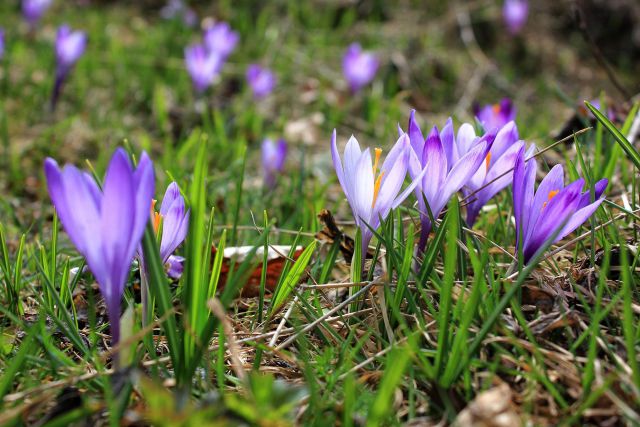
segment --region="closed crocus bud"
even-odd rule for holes
[[[277,143],[268,138],[263,141],[261,149],[262,153],[262,162],[264,182],[265,187],[271,189],[275,186],[277,176],[283,171],[286,159],[287,149],[287,143],[281,138]]]
[[[513,35],[518,34],[522,29],[527,21],[529,10],[528,0],[505,0],[503,7],[503,18],[509,32]]]
[[[65,25],[58,28],[55,47],[56,53],[56,73],[54,87],[51,99],[51,105],[52,111],[56,107],[64,82],[72,67],[83,54],[86,48],[87,41],[87,37],[85,33],[81,31],[72,31],[69,26]]]
[[[247,68],[246,77],[247,81],[253,93],[254,99],[262,99],[270,94],[275,86],[276,82],[276,76],[271,70],[262,67],[256,64],[252,64]]]
[[[22,11],[24,18],[31,27],[35,26],[53,2],[52,0],[22,0]]]
[[[85,33],[81,31],[72,31],[70,27],[66,25],[60,26],[57,32],[55,50],[56,48],[56,58],[59,71],[66,74],[83,54],[86,48],[87,41],[87,37]]]
[[[185,49],[185,62],[187,70],[191,77],[196,92],[201,93],[205,91],[212,84],[219,73],[222,65],[222,61],[220,56],[213,52],[207,51],[204,45],[199,44],[190,46]]]
[[[350,45],[343,57],[343,72],[346,80],[350,87],[352,92],[356,92],[373,80],[377,71],[379,64],[377,57],[372,53],[363,51],[358,42]]]
[[[228,57],[234,50],[239,40],[239,36],[237,32],[233,31],[228,23],[224,22],[220,22],[206,29],[204,35],[204,44],[209,51],[217,53],[223,58]]]

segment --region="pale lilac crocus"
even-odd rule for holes
[[[499,130],[491,147],[485,159],[485,163],[479,167],[478,171],[472,176],[462,190],[466,200],[466,221],[469,226],[473,226],[482,207],[500,191],[513,182],[513,169],[517,155],[522,147],[525,146],[525,142],[519,139],[517,126],[512,120]],[[470,125],[466,130],[466,136],[469,141],[475,138],[473,129]],[[527,152],[527,157],[532,156],[536,147],[532,145]],[[456,146],[460,148],[470,146],[462,141]],[[465,139],[461,131],[458,140]]]
[[[263,180],[264,186],[269,189],[273,189],[275,185],[277,177],[283,171],[286,159],[287,151],[287,144],[285,140],[281,139],[276,142],[268,138],[262,142],[261,149],[262,158]]]
[[[376,148],[373,163],[369,148],[362,150],[355,137],[351,136],[344,150],[343,160],[341,160],[336,143],[336,131],[334,130],[331,143],[331,152],[335,170],[340,184],[351,208],[357,227],[361,230],[363,254],[367,248],[373,236],[371,229],[375,230],[391,211],[403,202],[413,190],[417,184],[416,180],[399,194],[406,175],[409,162],[410,147],[409,138],[405,133],[401,135],[380,167],[381,149]]]
[[[503,15],[503,18],[509,32],[513,35],[518,34],[522,29],[526,23],[529,12],[529,7],[528,0],[505,0],[502,11]]]
[[[521,246],[523,258],[522,260],[525,265],[545,246],[557,242],[580,226],[594,213],[603,200],[602,195],[608,184],[607,179],[603,179],[595,183],[593,190],[593,199],[590,191],[582,192],[584,185],[584,179],[579,179],[564,187],[564,177],[562,165],[555,165],[542,181],[534,193],[534,188],[537,169],[537,164],[535,158],[525,160],[524,146],[518,153],[513,176],[513,202],[516,232],[516,256]]]
[[[63,25],[58,28],[56,39],[55,47],[56,55],[56,71],[54,87],[51,102],[52,108],[55,108],[63,86],[64,82],[75,64],[84,53],[87,43],[87,38],[86,33],[79,31],[74,31],[67,25]]]
[[[105,301],[111,329],[112,345],[117,345],[120,335],[120,304],[133,259],[141,240],[150,215],[150,207],[154,190],[154,175],[152,162],[144,152],[136,169],[133,167],[126,152],[119,148],[114,154],[107,169],[102,189],[100,189],[90,174],[82,171],[71,165],[66,165],[62,170],[53,159],[49,158],[45,160],[44,169],[49,193],[62,225],[77,249],[86,259],[87,264],[99,285],[100,291]]]
[[[53,0],[22,0],[22,10],[23,16],[31,28],[33,29],[40,20],[49,7],[53,4]]]
[[[421,222],[421,234],[417,249],[419,254],[424,251],[432,225],[429,214],[429,210],[436,220],[448,202],[457,192],[463,188],[484,162],[495,137],[493,133],[486,134],[482,137],[468,135],[467,126],[473,129],[471,125],[463,126],[458,133],[458,138],[454,138],[451,118],[440,133],[435,125],[426,139],[424,137],[415,119],[415,111],[411,111],[408,128],[411,148],[410,152],[409,173],[414,180],[422,174],[415,189]]]
[[[361,47],[358,43],[353,43],[348,48],[343,57],[342,63],[344,76],[352,92],[356,92],[371,82],[375,77],[379,64],[379,60],[373,53],[363,51]]]
[[[252,64],[248,66],[246,73],[246,79],[252,91],[254,99],[261,99],[269,95],[273,90],[277,80],[275,74],[269,69],[256,64]]]
[[[499,103],[480,107],[476,106],[474,112],[478,121],[480,122],[486,131],[497,131],[508,123],[515,120],[517,111],[510,98],[503,98]]]
[[[239,34],[231,29],[230,25],[225,22],[221,22],[206,28],[204,35],[204,43],[207,49],[212,52],[215,52],[223,58],[226,59],[235,49],[239,40]]]
[[[203,93],[209,86],[213,84],[215,79],[218,75],[222,65],[222,60],[220,56],[214,52],[209,52],[204,45],[196,44],[187,47],[185,50],[185,60],[186,68],[191,77],[195,91],[199,94]]]

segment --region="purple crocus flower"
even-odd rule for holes
[[[234,50],[239,40],[239,36],[237,32],[233,31],[228,23],[224,22],[220,22],[206,29],[204,35],[204,43],[208,50],[212,52],[215,52],[223,58],[227,58]]]
[[[448,202],[476,173],[485,160],[495,137],[494,133],[489,133],[480,138],[475,136],[472,125],[467,124],[462,126],[458,133],[458,138],[454,138],[452,122],[450,118],[440,133],[435,125],[427,138],[424,138],[419,126],[415,120],[415,111],[411,111],[409,123],[409,134],[411,145],[409,168],[409,174],[414,179],[423,174],[415,189],[421,221],[421,234],[417,249],[419,253],[423,252],[432,226],[429,214],[430,209],[434,219],[438,217]]]
[[[503,18],[509,32],[513,35],[518,34],[524,26],[528,18],[529,8],[528,0],[505,0],[503,7]]]
[[[201,94],[211,85],[212,85],[222,66],[222,60],[220,56],[214,52],[208,52],[204,45],[198,44],[189,46],[185,50],[185,61],[187,70],[191,77],[195,89],[197,93]]]
[[[585,180],[579,179],[565,187],[562,165],[555,165],[540,184],[534,193],[534,187],[537,168],[536,159],[527,160],[525,165],[524,147],[520,147],[517,157],[513,177],[513,201],[516,232],[516,255],[521,245],[523,256],[523,261],[526,265],[538,251],[546,244],[552,244],[560,240],[573,231],[588,219],[595,211],[603,200],[602,195],[608,184],[607,179],[603,179],[595,183],[594,189],[595,202],[591,202],[591,196],[590,191],[582,192]]]
[[[196,24],[198,17],[194,10],[186,6],[182,0],[169,0],[165,6],[161,9],[160,14],[164,19],[173,19],[177,17],[181,16],[184,24],[190,27],[194,26]]]
[[[155,200],[152,205],[153,225],[157,233],[162,225],[162,233],[160,243],[160,256],[163,263],[166,264],[170,257],[184,240],[188,231],[189,217],[189,211],[185,205],[185,201],[176,182],[172,182],[167,188],[162,201],[159,212],[155,212]]]
[[[486,131],[497,131],[511,121],[515,121],[517,111],[512,101],[508,98],[503,98],[498,104],[486,105],[481,108],[476,106],[474,112],[478,120],[483,126]]]
[[[69,26],[64,25],[58,28],[55,47],[56,53],[56,62],[57,64],[54,88],[51,100],[52,108],[55,108],[58,99],[62,89],[63,84],[74,65],[83,54],[86,48],[87,41],[87,37],[85,33],[81,31],[72,31]]]
[[[253,93],[254,99],[262,99],[271,93],[276,83],[276,76],[271,70],[262,67],[256,64],[252,64],[248,66],[246,73],[246,79]]]
[[[513,181],[513,169],[517,155],[522,147],[525,146],[525,141],[519,140],[518,131],[515,122],[511,121],[499,130],[483,164],[462,189],[468,203],[466,207],[467,212],[466,221],[469,226],[473,225],[482,207],[494,196]],[[469,126],[466,130],[467,139],[472,136],[475,140],[473,129]],[[531,156],[535,150],[533,144],[527,152],[527,157]],[[469,145],[462,141],[457,145],[458,149]],[[466,137],[460,131],[458,140],[462,140]]]
[[[277,176],[282,172],[284,167],[287,153],[287,145],[285,140],[283,139],[278,140],[277,143],[272,140],[267,138],[263,142],[261,147],[262,155],[263,180],[266,188],[272,189],[275,185]]]
[[[170,255],[165,263],[165,268],[169,277],[173,279],[178,280],[181,276],[184,270],[184,266],[185,258],[181,256],[175,255]]]
[[[358,43],[353,43],[348,48],[343,57],[343,72],[346,80],[350,87],[352,92],[356,92],[373,80],[377,71],[379,64],[377,57],[372,53],[363,51],[361,47]]]
[[[34,28],[35,26],[53,2],[52,0],[22,0],[22,12],[25,19],[31,28]]]
[[[114,153],[107,170],[102,190],[98,186],[89,173],[81,171],[72,165],[68,165],[61,169],[52,158],[45,159],[44,169],[50,196],[61,222],[71,241],[85,258],[88,266],[97,281],[106,304],[110,324],[113,346],[118,343],[120,335],[119,325],[121,300],[134,255],[139,245],[149,218],[149,210],[154,190],[154,177],[153,166],[148,156],[143,152],[137,169],[133,167],[126,152],[121,148]]]
[[[342,163],[336,144],[336,131],[334,130],[331,143],[331,152],[335,170],[340,184],[352,210],[356,225],[361,229],[363,254],[374,236],[370,228],[375,230],[380,224],[380,219],[384,220],[392,209],[400,205],[413,190],[418,183],[417,179],[398,196],[405,178],[409,162],[410,145],[409,138],[406,134],[402,134],[393,147],[380,167],[381,149],[376,148],[373,165],[369,148],[361,150],[358,141],[352,135],[345,148]],[[422,178],[421,174],[418,179]]]

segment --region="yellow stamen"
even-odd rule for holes
[[[372,208],[374,207],[380,190],[382,178],[384,174],[383,170],[377,178],[374,185],[374,195],[372,204]]]
[[[552,199],[554,197],[559,193],[559,190],[551,190],[548,195],[548,200],[544,202],[542,208],[544,209],[547,205]]]
[[[491,153],[489,152],[486,157],[485,162],[487,173],[490,166],[491,157]]]
[[[501,108],[500,104],[494,104],[492,107],[494,113],[496,114],[500,113],[501,109]]]
[[[383,150],[379,148],[375,148],[374,153],[375,151],[375,156],[373,168],[373,171],[374,177],[377,172],[378,167],[380,158],[382,151]]]

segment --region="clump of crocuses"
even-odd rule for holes
[[[503,14],[503,18],[509,32],[513,35],[518,34],[522,29],[526,23],[529,12],[529,7],[528,0],[505,0],[504,3],[502,12]]]
[[[382,151],[379,147],[375,149],[373,163],[369,148],[362,150],[356,138],[351,136],[344,150],[344,155],[342,161],[337,148],[336,133],[334,129],[331,144],[331,152],[334,166],[338,179],[352,211],[357,227],[361,230],[363,254],[364,254],[373,236],[373,232],[388,215],[392,209],[401,204],[413,190],[424,174],[419,175],[401,194],[400,191],[406,176],[409,163],[410,149],[409,137],[405,134],[401,135],[382,163],[380,162]]]
[[[517,111],[511,99],[507,98],[504,98],[498,103],[481,107],[477,106],[473,109],[477,119],[482,125],[486,131],[497,131],[508,123],[515,120]]]
[[[81,31],[73,31],[68,25],[62,25],[57,32],[55,47],[56,53],[56,69],[54,87],[51,99],[51,103],[52,109],[55,108],[63,87],[64,83],[75,64],[85,51],[87,43],[87,37],[85,33]]]
[[[516,232],[516,255],[522,254],[522,263],[526,264],[541,250],[547,246],[556,242],[573,231],[588,219],[596,210],[603,200],[601,197],[608,183],[607,179],[602,179],[594,184],[593,191],[589,190],[582,192],[585,183],[583,179],[579,179],[564,187],[564,171],[561,165],[554,166],[541,182],[536,191],[534,190],[537,167],[535,158],[525,159],[524,146],[518,151],[513,177],[513,204]]]
[[[285,140],[281,139],[275,142],[271,139],[267,138],[262,143],[261,147],[263,178],[264,187],[268,189],[274,189],[278,175],[281,174],[284,168],[287,154],[287,144]]]
[[[201,94],[210,86],[213,84],[220,71],[223,64],[222,57],[215,52],[210,51],[202,44],[196,44],[187,47],[185,50],[185,62],[187,70],[190,75],[196,93]]]
[[[476,173],[486,159],[495,137],[495,133],[488,133],[481,137],[477,137],[471,125],[463,125],[455,138],[451,118],[440,132],[435,125],[425,139],[415,119],[415,111],[411,111],[408,128],[411,148],[410,152],[409,173],[414,180],[421,176],[418,180],[415,190],[421,223],[421,233],[417,249],[419,254],[424,251],[432,225],[430,214],[434,219],[438,217],[448,202]]]
[[[352,92],[356,92],[371,82],[375,77],[379,64],[379,60],[373,53],[363,51],[359,43],[353,43],[348,48],[343,57],[342,63],[344,76]]]
[[[254,99],[258,100],[267,97],[273,90],[277,81],[275,74],[269,69],[256,64],[252,64],[248,66],[246,73],[246,79],[253,94]]]
[[[82,171],[71,165],[66,165],[62,170],[53,159],[49,158],[45,161],[44,169],[50,197],[62,224],[70,239],[77,249],[86,259],[87,264],[99,285],[100,291],[105,301],[111,329],[112,345],[116,345],[120,337],[120,304],[133,259],[141,240],[150,215],[150,208],[154,191],[154,175],[152,162],[144,152],[137,167],[133,166],[126,152],[119,148],[114,154],[109,164],[101,190],[90,174]]]
[[[22,10],[23,16],[26,21],[32,30],[37,24],[47,10],[52,4],[54,0],[22,0]]]

